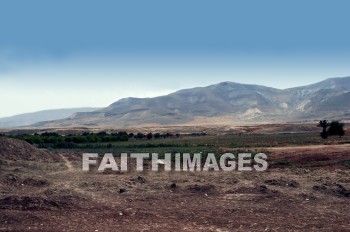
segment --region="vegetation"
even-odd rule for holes
[[[337,135],[341,137],[345,135],[344,124],[337,121],[333,121],[330,123],[326,120],[321,120],[318,125],[318,126],[323,128],[322,133],[321,131],[320,135],[323,139],[327,139],[329,135],[330,136]]]
[[[333,121],[332,123],[331,121],[328,131],[329,136],[336,135],[340,136],[341,137],[345,135],[344,126],[344,124],[342,123],[337,122],[339,121]]]
[[[86,132],[81,134],[62,135],[50,132],[50,133],[35,134],[29,135],[7,135],[5,136],[24,140],[40,148],[55,149],[73,149],[85,152],[94,152],[101,153],[110,152],[114,153],[127,152],[152,152],[159,153],[170,152],[174,153],[179,152],[187,152],[191,153],[196,152],[212,152],[217,153],[228,152],[239,149],[253,149],[258,146],[260,152],[264,147],[303,145],[343,143],[347,141],[347,137],[341,140],[333,138],[330,138],[326,141],[319,137],[319,133],[300,133],[260,134],[236,134],[216,135],[200,133],[186,134],[179,135],[168,133],[153,133],[152,139],[149,133],[137,133],[133,134],[124,132],[110,133],[103,132],[95,133]]]
[[[329,125],[328,121],[326,120],[321,121],[323,120],[320,121],[318,126],[323,128],[323,129],[320,135],[321,135],[322,138],[325,139],[328,137],[327,128]]]
[[[42,148],[63,149],[71,149],[78,148],[80,144],[92,144],[113,142],[128,141],[129,138],[127,132],[121,132],[109,134],[105,132],[94,133],[90,133],[86,132],[82,134],[73,134],[65,136],[59,134],[55,132],[44,132],[46,133],[39,134],[35,133],[34,135],[27,135],[9,136],[19,139],[24,140],[31,144],[35,145]]]

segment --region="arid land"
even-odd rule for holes
[[[237,128],[219,133],[219,128],[205,128],[206,136],[173,138],[156,141],[129,141],[127,146],[120,143],[112,144],[115,150],[119,147],[132,149],[131,144],[168,144],[172,142],[197,147],[196,151],[207,148],[212,148],[220,152],[238,152],[246,149],[252,152],[265,152],[268,156],[269,169],[264,172],[213,171],[207,172],[153,172],[149,171],[137,172],[133,169],[136,163],[129,163],[130,171],[126,173],[115,172],[99,173],[94,169],[89,172],[82,172],[81,156],[84,149],[64,150],[52,150],[38,149],[23,141],[14,139],[0,138],[0,231],[187,231],[350,231],[350,136],[334,137],[324,140],[317,138],[319,129],[311,126],[299,126],[297,130],[291,125],[270,126],[266,125]],[[175,128],[180,132],[194,132],[187,128]],[[150,162],[145,162],[145,170],[151,166]],[[155,148],[149,145],[150,153]],[[142,146],[142,151],[147,150],[147,146]]]

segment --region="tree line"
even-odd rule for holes
[[[337,121],[328,122],[327,120],[321,120],[317,126],[322,128],[322,133],[321,131],[320,135],[323,139],[327,139],[330,136],[339,136],[341,137],[345,135],[345,133],[344,124]]]

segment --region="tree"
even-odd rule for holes
[[[142,133],[137,133],[135,136],[136,139],[142,139],[146,136]]]
[[[160,133],[155,133],[154,136],[155,139],[159,139],[161,137]]]
[[[153,138],[153,134],[152,133],[148,133],[147,135],[147,139],[152,139]]]
[[[96,134],[99,136],[106,136],[107,134],[107,132],[103,131],[99,132]]]
[[[338,135],[341,137],[345,134],[344,125],[344,124],[337,121],[333,121],[330,123],[326,120],[321,120],[318,125],[318,127],[322,127],[323,129],[321,133],[320,134],[323,139],[324,139],[328,138],[328,136]]]
[[[326,120],[321,120],[318,125],[318,127],[322,127],[323,129],[323,130],[320,135],[321,135],[322,138],[325,139],[328,137],[327,128],[329,125],[328,121]]]
[[[344,128],[344,124],[337,121],[332,121],[330,124],[328,131],[328,135],[330,136],[335,135],[339,135],[340,137],[344,136],[345,133]]]

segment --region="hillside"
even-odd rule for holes
[[[58,155],[54,154],[47,150],[43,149],[39,149],[34,147],[28,143],[24,141],[16,139],[1,137],[0,138],[0,162],[3,162],[5,160],[18,161],[22,160],[27,161],[39,161],[52,162],[56,162],[61,159],[59,159]]]
[[[322,117],[341,119],[349,119],[350,111],[349,107],[350,77],[332,78],[310,85],[282,90],[258,85],[250,85],[231,82],[225,82],[208,86],[182,90],[163,96],[152,98],[126,98],[118,101],[105,108],[91,112],[77,113],[73,116],[65,119],[34,124],[35,127],[53,127],[86,126],[96,127],[107,126],[120,127],[158,125],[180,125],[230,124],[251,123],[278,122],[285,122],[305,120],[317,120]]]

